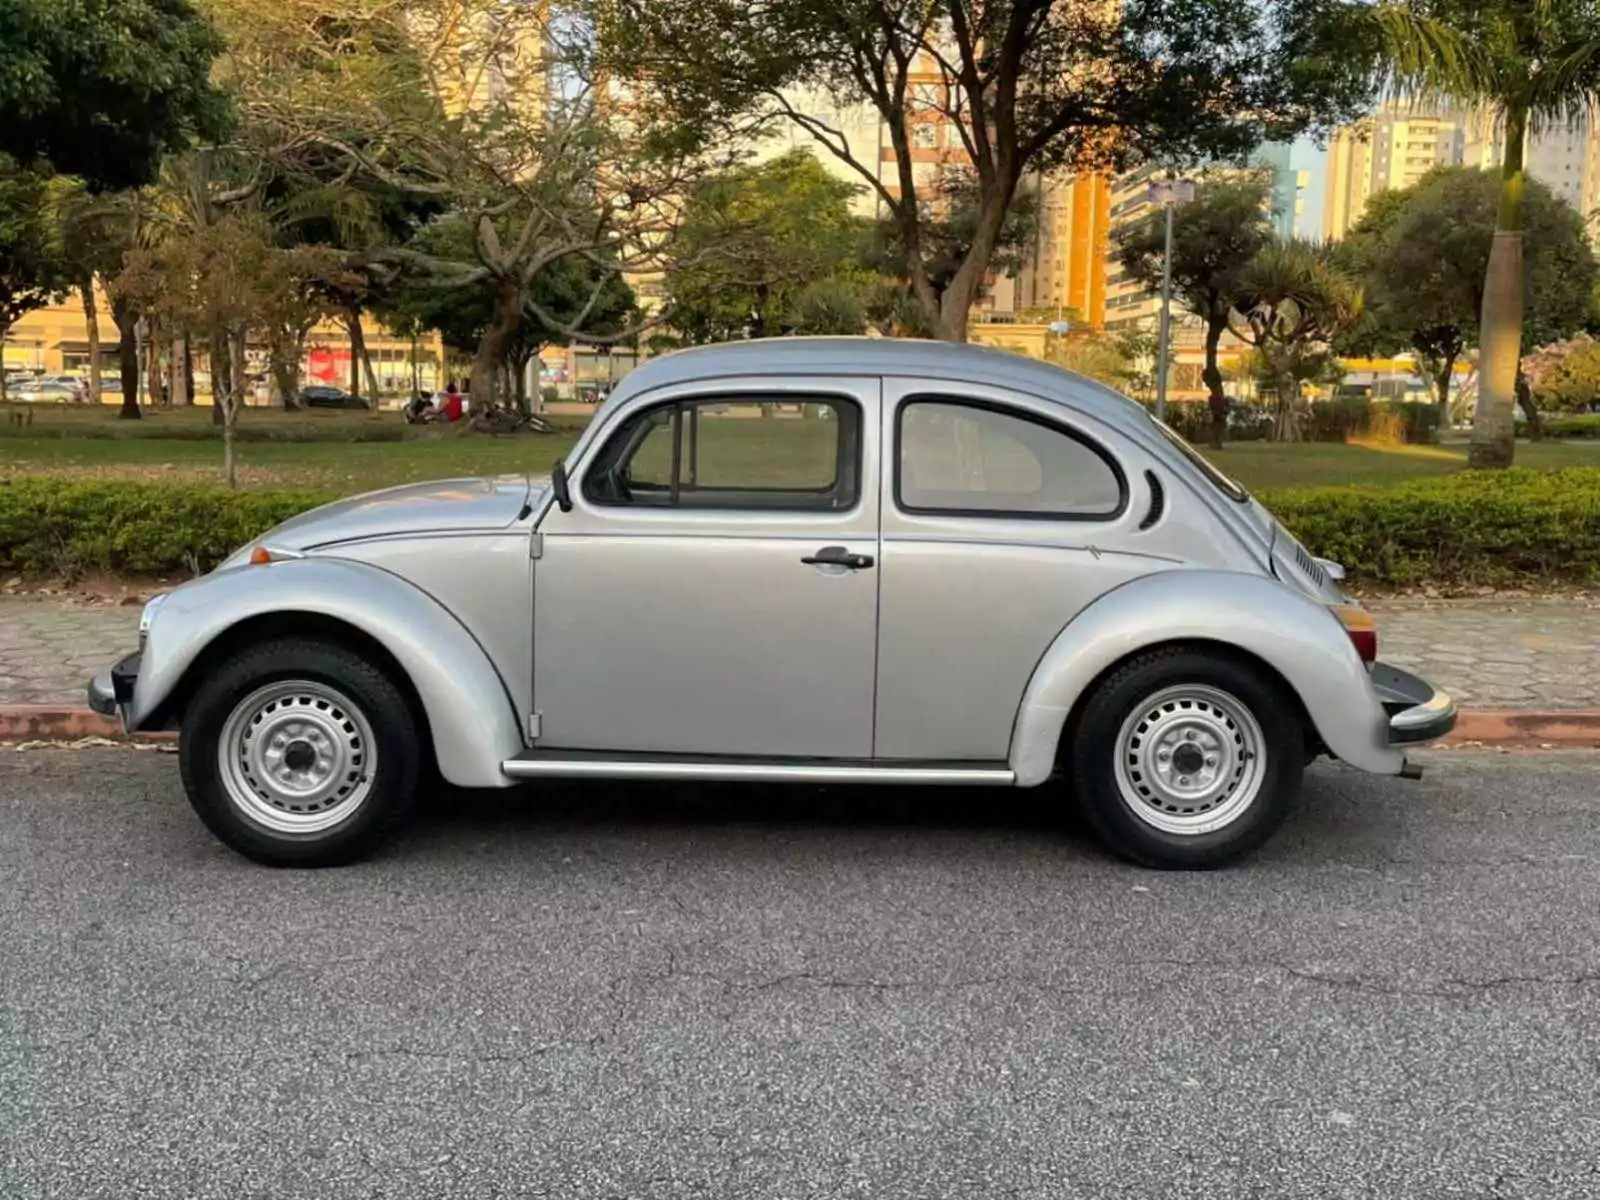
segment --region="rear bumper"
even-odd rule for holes
[[[1456,725],[1457,711],[1453,697],[1419,677],[1386,663],[1376,663],[1371,669],[1371,681],[1388,717],[1388,739],[1391,746],[1407,745],[1435,740],[1449,733]]]
[[[87,692],[89,706],[95,712],[125,719],[126,708],[131,703],[140,667],[141,652],[134,652],[96,674],[89,682]]]

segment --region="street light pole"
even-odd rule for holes
[[[1156,395],[1155,416],[1164,421],[1170,362],[1170,327],[1171,265],[1173,249],[1173,210],[1175,203],[1189,202],[1194,196],[1194,185],[1192,181],[1170,179],[1152,183],[1148,193],[1150,200],[1164,205],[1165,229],[1161,299],[1156,370]]]
[[[1160,316],[1158,340],[1158,360],[1155,414],[1158,420],[1165,420],[1165,415],[1170,359],[1170,322],[1171,266],[1173,243],[1173,204],[1169,193],[1165,203],[1165,235]]]

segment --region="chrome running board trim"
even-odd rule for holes
[[[593,778],[667,781],[684,780],[740,782],[785,782],[827,784],[864,784],[1014,786],[1016,773],[1004,766],[871,765],[867,764],[698,760],[691,758],[652,759],[643,757],[612,758],[562,757],[546,750],[535,757],[524,756],[502,762],[501,771],[512,779],[547,778]]]

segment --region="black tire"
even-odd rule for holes
[[[397,832],[411,813],[429,760],[422,749],[418,722],[404,692],[387,673],[357,653],[334,644],[306,638],[283,638],[252,647],[218,665],[198,687],[186,708],[180,739],[180,771],[190,803],[209,830],[229,847],[256,862],[273,867],[318,867],[342,865],[367,856]],[[377,766],[369,774],[359,768],[348,777],[367,784],[367,791],[348,817],[315,832],[286,831],[265,826],[234,798],[224,778],[219,749],[234,710],[264,686],[286,681],[302,681],[336,690],[356,708],[371,732]]]
[[[1299,793],[1304,770],[1306,739],[1298,702],[1276,680],[1251,663],[1219,653],[1176,647],[1144,653],[1126,662],[1100,681],[1082,707],[1066,747],[1068,772],[1076,797],[1092,827],[1116,853],[1142,865],[1160,869],[1211,869],[1234,862],[1262,845],[1282,825]],[[1261,772],[1254,796],[1223,827],[1203,832],[1175,832],[1152,825],[1152,819],[1171,819],[1189,809],[1162,809],[1159,801],[1128,796],[1118,778],[1119,743],[1125,724],[1154,697],[1168,689],[1185,686],[1215,689],[1244,709],[1260,729],[1262,752],[1255,766],[1242,768]],[[1156,816],[1139,816],[1135,804],[1148,803]],[[1129,787],[1137,790],[1139,782],[1130,778]]]

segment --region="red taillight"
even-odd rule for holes
[[[1356,605],[1331,605],[1331,611],[1339,619],[1359,657],[1363,663],[1372,664],[1377,660],[1378,640],[1376,625],[1370,613]]]

